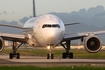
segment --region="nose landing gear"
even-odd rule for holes
[[[54,54],[52,52],[52,46],[51,45],[47,46],[47,47],[49,51],[49,53],[47,55],[47,59],[54,59]]]

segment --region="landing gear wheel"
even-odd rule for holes
[[[69,58],[73,59],[73,53],[71,53],[73,52],[69,53]]]
[[[66,53],[63,53],[62,56],[63,59],[66,59]]]
[[[54,54],[50,53],[47,54],[47,59],[51,59],[49,58],[54,59]]]
[[[48,55],[47,53],[47,59],[51,58],[50,57],[49,53]]]
[[[10,53],[9,56],[10,59],[13,59],[13,53]]]
[[[17,54],[10,53],[9,58],[12,59],[15,57],[18,59],[20,59],[20,53],[15,53]]]
[[[54,59],[54,54],[51,54],[51,59]]]
[[[71,59],[73,58],[73,53],[63,53],[62,56],[63,59],[66,59],[67,57]]]
[[[18,56],[15,58],[20,59],[20,53],[15,54]]]

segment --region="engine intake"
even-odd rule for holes
[[[87,51],[91,53],[95,53],[99,51],[100,51],[100,50],[102,47],[101,43],[98,37],[94,36],[91,36],[87,37],[84,41],[84,46]]]
[[[4,48],[4,41],[0,36],[0,53]]]

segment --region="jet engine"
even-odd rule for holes
[[[4,48],[4,39],[3,41],[2,37],[0,37],[0,50],[1,52]]]
[[[86,38],[84,41],[84,46],[87,51],[91,53],[94,53],[100,51],[100,50],[102,47],[101,42],[97,36],[92,35],[87,37]]]

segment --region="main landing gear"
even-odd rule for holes
[[[47,59],[54,59],[54,54],[53,54],[51,49],[53,48],[51,46],[47,46],[47,47],[49,51],[49,53],[47,55]]]
[[[20,59],[20,53],[15,52],[17,51],[17,49],[24,43],[21,43],[21,44],[17,46],[17,43],[15,42],[13,42],[13,44],[12,48],[13,52],[9,54],[9,58],[12,59],[15,57],[15,58]]]
[[[67,45],[62,44],[61,42],[61,45],[65,48],[66,52],[65,51],[62,55],[63,60],[64,59],[68,58],[67,57],[71,59],[73,58],[73,53],[68,51],[70,50],[70,43],[71,41],[69,39],[68,42],[67,40],[65,44]]]

